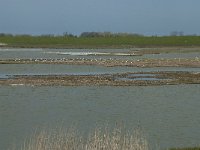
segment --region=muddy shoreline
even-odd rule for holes
[[[10,78],[6,79],[0,79],[0,85],[12,85],[10,86],[19,85],[43,86],[145,86],[166,85],[187,84],[200,84],[200,73],[182,72],[138,72],[136,73],[132,73],[112,74],[90,75],[16,75]]]
[[[198,58],[190,59],[179,58],[171,59],[143,59],[131,60],[127,60],[107,59],[86,59],[82,58],[72,59],[14,59],[0,60],[0,64],[58,64],[77,65],[100,65],[110,67],[119,66],[138,67],[200,67],[200,58],[196,57]]]

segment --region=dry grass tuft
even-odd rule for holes
[[[149,148],[148,143],[146,139],[139,130],[136,130],[131,133],[129,132],[122,132],[122,130],[118,128],[116,128],[112,130],[111,131],[107,129],[98,128],[91,132],[88,136],[88,138],[83,138],[83,136],[80,136],[76,130],[72,129],[64,130],[60,130],[42,131],[33,135],[31,138],[25,141],[23,146],[20,150],[148,150]]]

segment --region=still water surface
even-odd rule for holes
[[[129,67],[124,66],[108,67],[103,66],[87,65],[74,65],[56,64],[1,64],[0,67],[0,77],[2,77],[6,75],[50,75],[55,74],[59,75],[68,74],[80,75],[95,74],[106,74],[119,73],[134,72],[138,72],[165,71],[185,71],[196,72],[200,72],[200,68],[196,68],[178,67],[157,67],[149,68]]]
[[[170,147],[199,146],[200,136],[200,98],[200,85],[175,85],[171,86],[143,86],[121,87],[113,87],[105,86],[101,87],[93,86],[65,87],[42,87],[20,86],[0,86],[0,149],[6,149],[14,143],[21,144],[23,140],[40,127],[54,127],[60,124],[65,127],[69,127],[74,123],[76,124],[78,129],[86,132],[98,125],[103,125],[106,123],[112,125],[118,122],[123,122],[127,129],[131,129],[140,126],[147,135],[148,139],[152,145],[159,145],[162,149]]]
[[[79,53],[85,52],[83,53],[88,52],[113,53],[117,53],[122,52],[126,53],[131,51],[128,49],[35,49],[27,48],[29,49],[23,48],[18,48],[20,49],[12,48],[7,49],[3,48],[0,48],[0,59],[13,59],[18,58],[22,59],[37,58],[50,58],[54,59],[69,58],[67,59],[76,58],[96,59],[98,59],[102,58],[103,59],[107,59],[111,58],[114,59],[131,60],[147,58],[154,58],[152,59],[159,58],[168,58],[166,59],[175,58],[192,58],[199,57],[200,59],[200,52],[182,53],[171,53],[151,54],[146,54],[142,56],[118,56],[114,55],[104,56],[98,55],[94,56],[90,56],[82,55],[84,56],[71,55],[67,55],[63,53],[69,53],[76,52],[74,53],[81,52]]]

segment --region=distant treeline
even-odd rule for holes
[[[38,35],[36,36],[43,37],[63,37],[61,36],[66,37],[124,37],[129,36],[130,38],[130,36],[134,37],[143,36],[145,35],[134,33],[120,33],[104,32],[82,32],[79,36],[66,32],[65,31],[62,35],[46,34],[42,35]],[[20,36],[29,37],[34,35],[25,34],[21,34],[17,35],[19,34],[16,35],[12,34],[0,33],[1,38],[2,37],[7,36]]]
[[[50,34],[35,35],[25,34],[14,34],[0,33],[0,37],[11,36],[9,37],[17,36],[21,36],[28,37],[32,36],[43,37],[143,37],[146,35],[135,33],[131,33],[121,32],[117,33],[109,32],[83,32],[79,35],[80,36],[76,35],[66,32],[65,31],[62,35]],[[168,35],[165,36],[199,36],[195,34],[189,35],[183,35],[185,34],[181,31],[174,31],[172,32]],[[156,35],[152,35],[152,37],[158,36]]]
[[[143,36],[145,35],[134,33],[119,33],[105,32],[84,32],[80,34],[80,37],[123,37],[130,36],[135,37],[139,36]]]

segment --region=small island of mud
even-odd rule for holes
[[[109,67],[120,66],[139,67],[200,67],[200,58],[196,57],[197,58],[192,58],[188,59],[184,58],[164,59],[140,59],[128,60],[108,59],[89,59],[81,58],[69,59],[65,58],[61,59],[43,59],[45,58],[37,59],[8,59],[4,60],[2,59],[0,60],[0,64],[59,64],[78,65],[100,65]]]
[[[133,73],[111,74],[89,75],[19,75],[11,76],[8,78],[0,79],[0,85],[10,85],[12,86],[19,85],[44,86],[144,86],[165,85],[186,84],[200,84],[200,73],[196,72],[190,73],[192,72],[138,72],[137,73]]]

